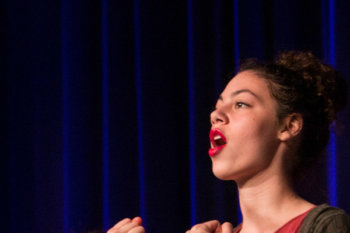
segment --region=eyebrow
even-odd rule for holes
[[[232,98],[242,93],[249,93],[255,97],[255,98],[260,99],[255,93],[248,89],[241,89],[236,91],[232,93],[231,93],[230,97]],[[223,101],[223,97],[220,95],[218,99],[222,101]]]

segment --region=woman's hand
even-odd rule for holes
[[[106,232],[109,233],[145,233],[145,229],[142,226],[142,220],[140,217],[136,217],[132,219],[126,218],[120,221],[110,229]]]
[[[219,221],[215,220],[211,220],[213,221],[210,221],[195,225],[191,228],[192,229],[185,232],[188,233],[233,233],[233,227],[231,223],[227,222],[226,222],[221,225]]]

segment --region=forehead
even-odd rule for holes
[[[228,98],[234,93],[241,90],[248,90],[257,96],[263,98],[272,98],[268,85],[268,81],[252,71],[245,71],[238,73],[226,86],[220,97],[220,99],[224,100]]]

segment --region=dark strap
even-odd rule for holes
[[[299,233],[350,233],[350,216],[346,214],[344,210],[330,206],[326,204],[322,204],[312,209],[305,218],[301,226]],[[234,232],[241,226],[239,225],[234,228]]]
[[[350,232],[350,216],[346,214],[344,210],[338,208],[332,207],[326,204],[323,204],[318,206],[311,210],[304,220],[301,226],[299,233],[345,233]]]

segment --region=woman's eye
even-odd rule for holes
[[[236,104],[236,108],[241,108],[249,106],[248,105],[242,102],[237,102]]]

